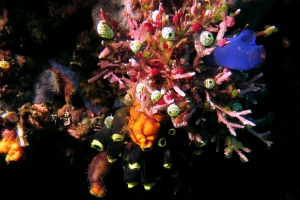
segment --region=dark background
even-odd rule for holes
[[[297,21],[300,5],[299,1],[293,0],[286,3],[282,0],[276,0],[270,10],[263,14],[255,30],[263,30],[265,25],[269,24],[278,27],[278,32],[266,38],[259,38],[257,42],[264,45],[267,53],[266,60],[260,69],[264,74],[263,78],[267,86],[266,96],[251,109],[259,116],[271,112],[273,116],[273,122],[270,128],[274,144],[269,150],[264,143],[252,138],[242,143],[253,151],[247,155],[250,161],[242,164],[236,156],[230,159],[226,159],[222,151],[216,154],[213,143],[204,148],[204,152],[194,160],[193,166],[184,166],[178,179],[168,178],[158,181],[153,190],[147,192],[139,185],[133,189],[128,189],[124,181],[121,160],[114,164],[106,180],[108,192],[104,199],[151,199],[155,198],[182,199],[267,199],[300,199],[300,166],[299,162],[300,124],[300,66],[300,40]],[[37,131],[28,135],[29,146],[25,148],[26,153],[24,157],[17,162],[6,163],[4,157],[0,161],[0,185],[1,199],[34,198],[56,198],[97,199],[89,194],[89,184],[87,180],[87,168],[97,151],[89,147],[89,143],[77,141],[64,132],[44,131]],[[72,46],[77,34],[81,31],[92,27],[89,10],[84,8],[78,10],[63,26],[59,26],[50,32],[48,42],[37,44],[32,41],[32,48],[27,48],[27,53],[40,58],[39,62],[52,56],[55,51],[63,51]],[[33,1],[29,1],[13,8],[20,11],[20,15],[30,12],[34,15],[47,15],[45,4],[33,2],[41,8],[37,10],[30,6]],[[23,43],[31,44],[29,39]],[[7,6],[17,6],[13,3]],[[174,193],[177,187],[176,196]],[[19,15],[15,15],[16,20]]]

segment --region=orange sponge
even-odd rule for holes
[[[17,161],[21,156],[22,158],[23,153],[24,153],[21,147],[18,142],[14,140],[7,137],[4,137],[0,142],[0,153],[5,153],[6,155],[6,162],[15,161]]]
[[[146,113],[142,112],[139,111],[140,105],[138,101],[136,100],[133,105],[133,106],[130,111],[130,117],[128,127],[129,125],[130,136],[133,141],[134,142],[140,146],[142,150],[151,149],[152,147],[153,142],[158,138],[159,134],[160,127],[160,123],[163,119],[163,115],[161,114],[147,115]]]

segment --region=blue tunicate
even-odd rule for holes
[[[264,47],[261,45],[257,45],[255,41],[256,39],[256,35],[254,31],[248,30],[243,30],[237,37],[229,38],[225,38],[231,42],[221,47],[219,46],[209,55],[204,57],[203,60],[206,65],[213,67],[223,67],[236,70],[249,70],[253,68],[257,68],[261,66],[265,59],[266,53]]]

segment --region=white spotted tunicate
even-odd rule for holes
[[[130,49],[135,53],[137,53],[140,49],[142,45],[142,42],[137,40],[133,40],[135,41],[131,41],[130,45]]]
[[[215,80],[211,78],[207,78],[204,82],[204,86],[208,89],[212,89],[215,85]]]
[[[156,90],[152,92],[151,96],[151,100],[155,103],[159,101],[159,99],[163,98],[162,97],[162,94],[157,90]]]
[[[144,85],[140,83],[140,85],[139,83],[136,87],[136,92],[139,94],[141,94],[144,88]]]
[[[102,20],[98,23],[97,27],[97,31],[100,37],[107,39],[112,39],[114,37],[114,33],[112,29],[108,26],[104,20]]]
[[[180,113],[180,109],[176,104],[172,104],[168,106],[170,107],[167,108],[167,112],[170,116],[175,117]]]
[[[175,32],[173,28],[171,27],[164,27],[162,30],[162,37],[166,40],[172,40],[175,36]]]
[[[212,45],[213,41],[214,43],[214,38],[212,33],[208,31],[203,31],[202,33],[201,31],[200,37],[200,41],[203,46],[208,46]]]
[[[113,116],[109,116],[104,119],[104,123],[107,128],[111,128],[113,121]]]

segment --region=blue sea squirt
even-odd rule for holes
[[[238,36],[231,38],[225,38],[229,42],[223,46],[219,46],[209,55],[203,58],[206,65],[213,67],[219,67],[219,66],[231,69],[238,70],[249,70],[253,68],[257,68],[261,66],[265,59],[266,55],[265,48],[261,45],[257,45],[255,41],[256,39],[256,34],[251,30],[243,30]]]

